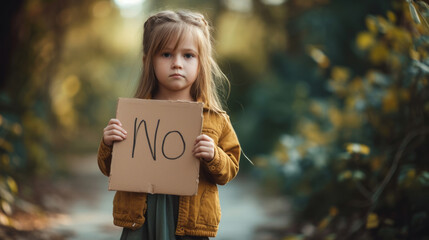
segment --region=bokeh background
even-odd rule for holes
[[[114,117],[117,98],[133,96],[141,68],[141,39],[143,23],[150,14],[163,9],[189,9],[201,12],[212,22],[217,61],[232,83],[227,108],[244,151],[255,165],[242,158],[238,178],[221,189],[222,221],[217,239],[429,239],[429,85],[429,6],[427,1],[401,0],[246,0],[201,1],[195,0],[15,0],[1,3],[0,114],[0,239],[119,239],[121,229],[113,227],[111,215],[112,193],[107,191],[107,180],[96,168],[96,153],[103,129],[110,118]]]

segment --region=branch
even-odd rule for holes
[[[421,129],[415,131],[408,134],[402,142],[398,150],[395,155],[393,163],[388,173],[382,182],[373,195],[371,199],[374,206],[379,197],[384,190],[387,184],[388,184],[396,170],[399,164],[399,161],[402,156],[403,152],[405,151],[406,147],[413,138],[419,135],[424,135],[429,133],[429,129],[428,127]]]

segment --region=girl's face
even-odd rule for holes
[[[174,49],[176,42],[172,41],[165,48],[155,55],[153,61],[155,73],[158,83],[158,87],[157,98],[165,99],[188,100],[193,100],[190,93],[191,87],[196,80],[198,73],[199,66],[198,53],[198,48],[196,42],[193,37],[193,34],[186,34],[179,43],[176,49]]]

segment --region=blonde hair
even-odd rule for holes
[[[199,69],[197,78],[191,88],[191,96],[196,100],[204,102],[209,108],[217,112],[223,111],[220,94],[224,94],[225,85],[227,85],[229,91],[230,84],[228,79],[218,66],[213,57],[212,40],[210,32],[210,26],[202,14],[182,10],[180,11],[162,11],[149,17],[144,24],[143,43],[143,68],[138,87],[134,97],[146,99],[155,95],[158,87],[153,64],[153,57],[161,51],[172,41],[176,41],[175,48],[183,38],[185,34],[191,33],[196,39],[198,47],[198,53]]]

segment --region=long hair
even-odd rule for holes
[[[173,40],[176,48],[186,34],[192,34],[196,41],[198,46],[198,53],[199,69],[197,78],[191,88],[191,95],[193,99],[204,102],[209,108],[217,112],[223,111],[220,93],[226,99],[230,84],[226,76],[220,69],[213,57],[212,40],[210,32],[210,26],[202,14],[186,11],[162,11],[154,15],[150,16],[144,24],[143,41],[143,66],[139,84],[135,94],[135,98],[141,98],[146,99],[155,95],[158,89],[158,85],[153,64],[153,60],[154,56],[164,49]]]

